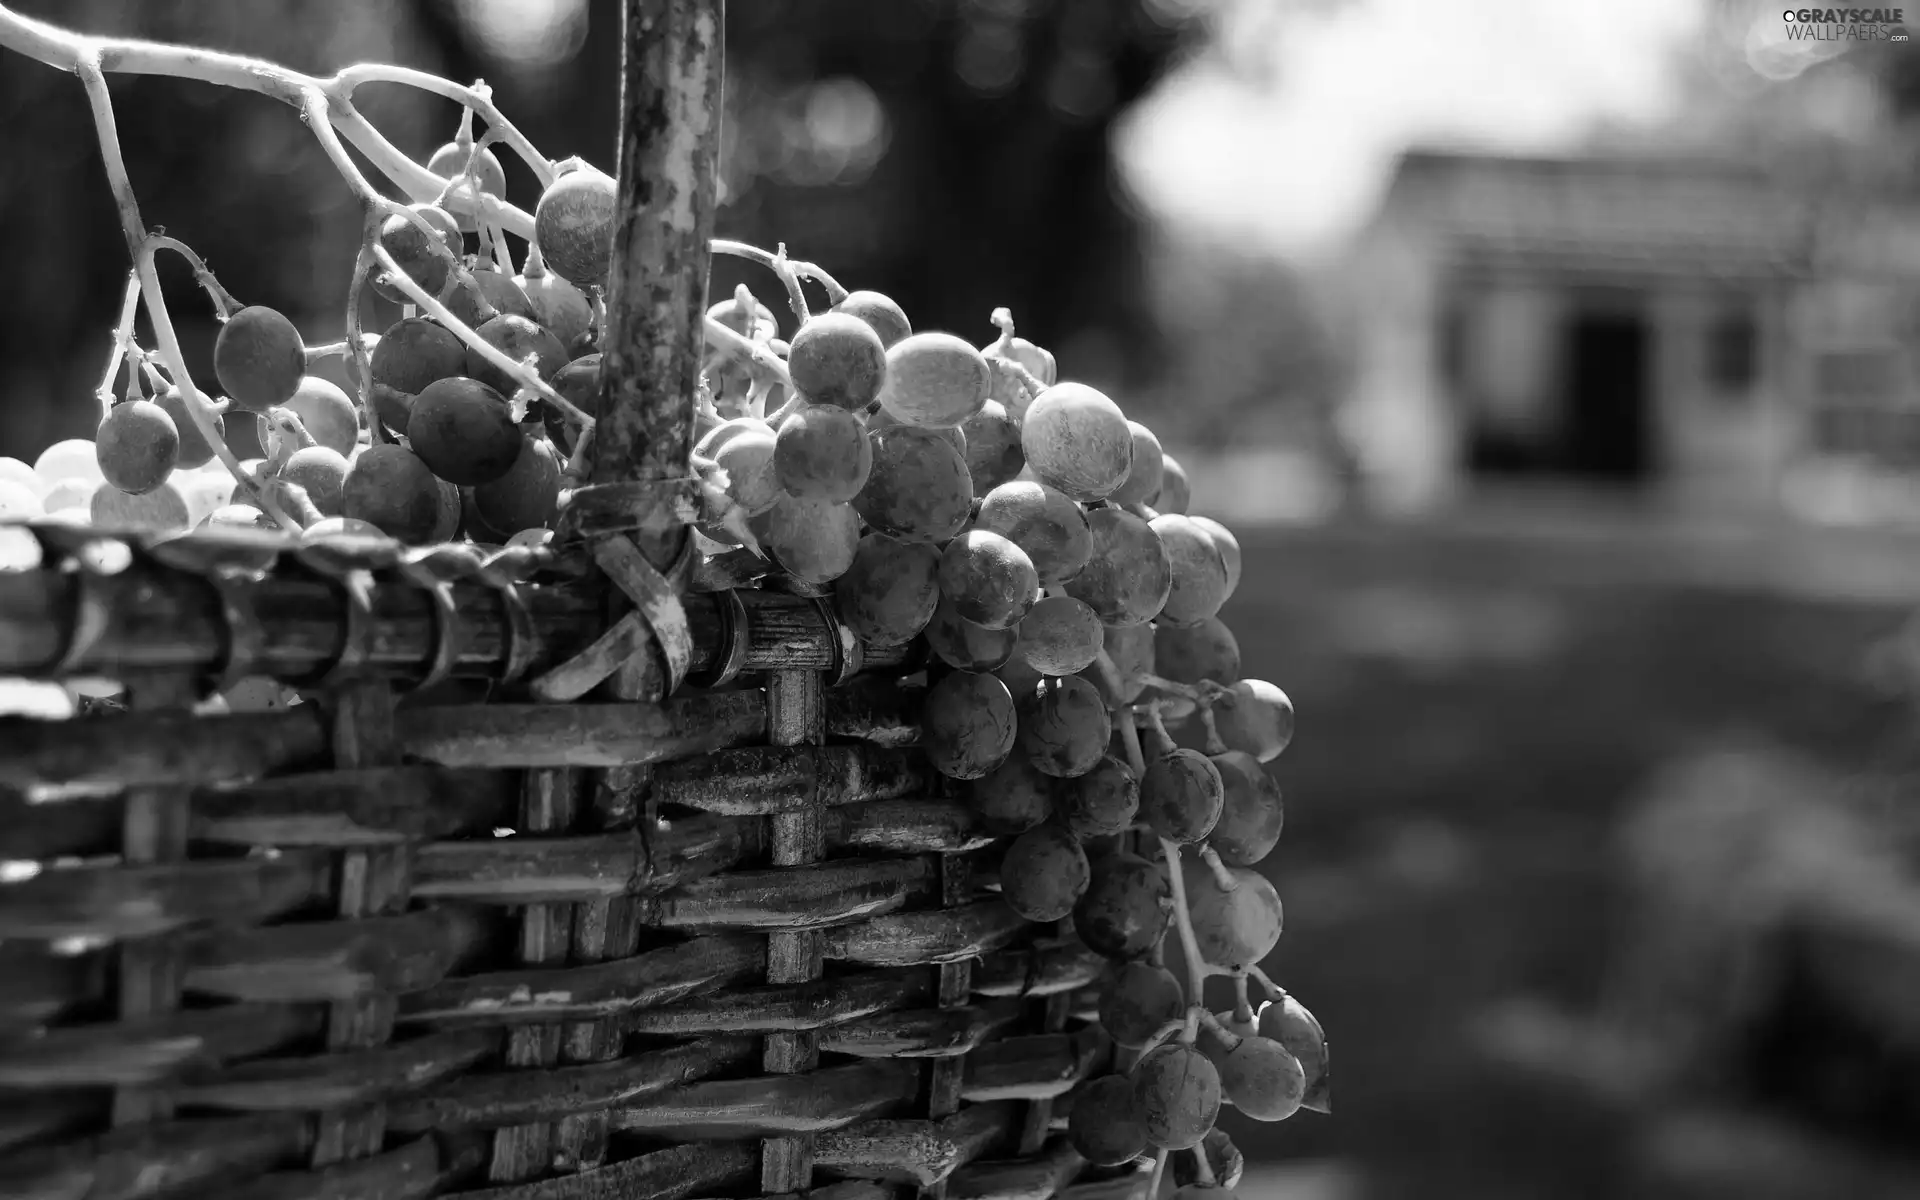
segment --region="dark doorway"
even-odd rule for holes
[[[1608,310],[1576,313],[1566,326],[1565,385],[1566,404],[1562,449],[1564,469],[1574,474],[1621,483],[1643,480],[1654,469],[1649,389],[1649,331],[1644,317],[1632,311]]]

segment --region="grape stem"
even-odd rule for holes
[[[402,83],[428,90],[475,108],[533,166],[543,188],[553,179],[553,169],[497,111],[484,89],[470,89],[411,69],[365,64],[346,68],[330,77],[314,77],[262,59],[185,46],[128,39],[88,37],[24,16],[0,4],[0,46],[62,70],[78,73],[83,63],[90,63],[95,71],[192,79],[267,96],[300,109],[311,91],[324,96],[328,125],[334,127],[414,202],[431,201],[449,182],[411,159],[375,128],[352,104],[351,92],[359,83],[376,81]],[[509,231],[530,240],[534,219],[522,210],[508,206],[502,211]]]
[[[137,272],[129,271],[119,317],[114,328],[114,342],[107,366],[96,394],[101,404],[103,420],[114,404],[113,385],[134,341],[134,327],[141,291],[140,279]],[[129,382],[133,373],[129,368]]]
[[[1251,965],[1246,968],[1246,974],[1261,986],[1271,1000],[1284,1000],[1288,995],[1284,989],[1275,984],[1267,974],[1257,965]]]
[[[1147,1200],[1157,1200],[1160,1193],[1169,1152],[1162,1149],[1155,1152],[1150,1181],[1146,1194]]]
[[[1169,839],[1159,838],[1160,852],[1166,865],[1173,895],[1173,913],[1187,967],[1187,994],[1190,1008],[1180,1039],[1190,1046],[1196,1040],[1199,1021],[1197,1013],[1203,1001],[1204,983],[1209,970],[1198,950],[1189,911],[1178,845]]]
[[[222,324],[243,306],[227,291],[204,261],[180,240],[157,233],[150,235],[151,243],[155,251],[170,250],[187,260],[199,284],[208,294],[215,306],[218,319]]]
[[[362,301],[374,259],[367,247],[377,240],[380,221],[370,209],[365,219],[362,245],[357,252],[354,269],[349,286],[345,313],[346,331],[345,347],[351,347],[348,361],[371,446],[387,444],[387,436],[373,400],[370,356],[362,328]]]
[[[472,87],[466,87],[416,69],[384,64],[358,64],[338,71],[328,83],[349,100],[356,87],[368,82],[383,82],[408,86],[447,98],[478,114],[488,127],[488,135],[496,136],[522,158],[533,171],[543,191],[554,182],[555,166],[492,104],[491,89],[481,80]]]
[[[247,478],[231,449],[213,423],[213,411],[205,405],[187,369],[184,355],[165,303],[157,271],[151,235],[146,231],[121,151],[109,90],[96,53],[87,53],[71,65],[85,87],[95,124],[104,169],[114,198],[147,311],[169,373],[186,401],[183,407],[201,435],[235,479],[236,485],[281,527],[296,533],[303,527],[286,513],[274,498]],[[9,10],[0,9],[0,37],[8,33]]]
[[[1245,968],[1235,970],[1232,974],[1232,981],[1235,995],[1234,1016],[1236,1022],[1251,1022],[1255,1016],[1249,1000],[1248,991],[1248,974]]]
[[[306,346],[306,362],[309,367],[333,357],[347,356],[350,352],[350,346],[347,339],[343,338],[335,341]],[[377,336],[361,333],[360,338],[363,347],[369,351],[379,342]]]
[[[783,244],[778,255],[747,243],[725,239],[713,239],[710,243],[710,252],[748,259],[781,274],[784,283],[787,271],[800,278],[813,279],[827,292],[831,305],[837,305],[847,297],[848,291],[823,269],[813,263],[786,259]],[[790,286],[790,299],[798,286],[797,281]],[[799,302],[802,310],[805,306],[804,295]]]
[[[1239,886],[1239,881],[1221,859],[1216,850],[1209,844],[1203,844],[1200,848],[1200,856],[1212,873],[1217,884],[1223,892],[1234,892]]]
[[[789,392],[796,394],[786,364],[763,345],[740,334],[715,318],[709,316],[703,319],[707,340],[728,352],[747,358],[750,369],[756,369],[787,388]]]

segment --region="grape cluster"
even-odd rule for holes
[[[871,645],[924,641],[930,655],[921,720],[923,753],[1005,845],[998,885],[1006,904],[1032,922],[1069,922],[1082,943],[1114,963],[1098,1006],[1125,1069],[1089,1082],[1073,1100],[1069,1137],[1091,1162],[1113,1165],[1172,1150],[1183,1193],[1230,1188],[1239,1155],[1213,1124],[1223,1103],[1263,1121],[1328,1107],[1327,1042],[1317,1020],[1259,970],[1283,930],[1280,896],[1254,868],[1275,846],[1284,820],[1280,792],[1265,768],[1293,738],[1293,706],[1278,686],[1242,676],[1238,642],[1218,614],[1241,580],[1240,544],[1219,522],[1189,514],[1190,481],[1152,432],[1094,386],[1060,378],[1054,355],[1017,334],[1007,309],[991,314],[999,335],[981,345],[948,331],[919,331],[887,295],[844,289],[818,269],[733,243],[714,244],[774,269],[797,319],[792,336],[745,285],[709,309],[693,463],[705,488],[695,543],[704,555],[751,555],[787,589],[834,599],[842,622]],[[222,317],[212,363],[223,397],[207,403],[134,342],[130,292],[94,438],[58,442],[32,464],[0,458],[0,517],[42,516],[175,533],[200,525],[298,526],[304,538],[367,532],[414,544],[459,540],[495,547],[550,537],[578,479],[600,393],[604,303],[619,204],[613,179],[580,160],[538,165],[548,176],[519,268],[497,219],[505,174],[486,144],[471,140],[471,114],[428,166],[450,182],[434,203],[379,204],[359,265],[373,291],[405,309],[376,339],[359,334],[357,285],[342,343],[313,347],[282,312],[235,302],[200,268]],[[257,420],[265,457],[238,463],[224,443],[226,421],[243,413]],[[1232,976],[1237,1002],[1223,1015],[1205,1010],[1199,988],[1209,973]],[[348,356],[357,396],[311,372],[329,352]],[[1177,934],[1189,974],[1185,985],[1160,963],[1167,936]],[[1177,744],[1168,730],[1198,721],[1203,750]],[[825,287],[830,306],[813,313],[803,280]],[[233,705],[288,702],[277,686],[253,702],[229,692]],[[1271,997],[1256,1010],[1247,998],[1250,979]],[[124,360],[124,394],[110,392]]]
[[[413,295],[387,271],[372,275],[373,290],[408,307],[404,316],[367,344],[360,400],[309,370],[328,351],[354,355],[351,344],[312,348],[285,314],[264,306],[224,308],[212,366],[224,397],[208,402],[188,398],[135,346],[125,394],[111,402],[92,440],[72,439],[51,446],[33,465],[0,459],[0,516],[54,516],[101,525],[175,533],[206,524],[279,528],[263,507],[277,508],[309,534],[380,533],[414,544],[464,539],[492,547],[546,533],[560,510],[565,462],[562,425],[523,381],[535,377],[584,410],[598,395],[599,290],[611,245],[612,221],[610,178],[581,164],[561,174],[544,193],[522,267],[515,273],[505,242],[484,220],[487,204],[503,192],[502,168],[489,150],[474,147],[463,125],[462,137],[437,150],[430,168],[456,177],[439,204],[417,204],[379,226],[377,241],[407,277],[467,330],[463,338],[447,321],[413,311]],[[194,403],[223,445],[227,418],[243,413],[256,420],[265,457],[232,464],[222,461],[187,406]],[[481,343],[525,370],[504,371]],[[235,465],[251,491],[237,496]]]

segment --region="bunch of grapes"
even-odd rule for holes
[[[1265,768],[1292,740],[1293,706],[1279,687],[1242,676],[1238,644],[1217,614],[1240,582],[1240,545],[1220,523],[1189,514],[1189,478],[1152,432],[1095,387],[1060,378],[1053,354],[1017,334],[1005,308],[984,345],[949,331],[916,331],[900,305],[876,291],[847,291],[817,266],[720,240],[712,248],[761,263],[777,275],[795,319],[789,338],[774,311],[744,286],[709,309],[693,463],[704,487],[695,545],[707,556],[749,555],[786,589],[835,599],[843,623],[871,645],[924,640],[930,652],[921,741],[931,765],[965,790],[982,826],[1008,839],[998,883],[1007,905],[1032,922],[1069,922],[1084,944],[1114,962],[1098,1017],[1123,1052],[1123,1071],[1090,1081],[1074,1100],[1069,1137],[1091,1162],[1114,1165],[1152,1154],[1156,1177],[1176,1149],[1175,1178],[1188,1189],[1226,1190],[1239,1155],[1213,1124],[1223,1102],[1263,1121],[1328,1107],[1327,1042],[1317,1021],[1259,969],[1282,931],[1280,897],[1255,867],[1282,829],[1281,795]],[[265,526],[307,539],[349,534],[497,547],[545,541],[560,528],[592,440],[618,202],[614,180],[581,160],[543,160],[473,89],[457,135],[425,164],[446,185],[433,201],[403,205],[376,194],[335,142],[335,161],[370,213],[339,342],[313,346],[282,312],[236,302],[188,249],[129,224],[137,259],[103,386],[97,436],[57,443],[32,463],[0,458],[0,517],[49,517],[171,534],[206,525]],[[209,402],[184,372],[163,305],[151,312],[164,354],[144,350],[134,337],[137,298],[153,299],[155,239],[189,258],[219,314],[212,366],[222,394]],[[526,158],[544,186],[517,261],[503,222],[505,175],[488,144],[500,137]],[[242,463],[226,445],[226,424],[244,413],[256,421],[264,456]],[[377,338],[359,328],[366,288],[401,307]],[[1201,1004],[1207,975],[1231,975],[1237,1001],[1221,1015]],[[311,372],[332,354],[347,358],[352,394]],[[1183,983],[1161,964],[1167,936],[1177,935],[1189,976]],[[1198,720],[1204,750],[1177,745],[1168,729]],[[473,104],[488,106],[488,135],[473,139]],[[813,312],[806,283],[825,289],[828,306]],[[1250,979],[1270,996],[1256,1011],[1247,997]],[[258,703],[288,702],[276,685]]]

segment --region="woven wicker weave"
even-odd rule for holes
[[[765,591],[690,594],[696,669],[711,683],[658,704],[512,702],[515,681],[578,650],[592,629],[570,564],[550,554],[520,556],[519,574],[440,550],[398,564],[390,547],[263,550],[261,539],[202,535],[152,546],[49,525],[40,568],[4,578],[15,640],[42,648],[50,672],[117,674],[132,680],[130,711],[0,725],[0,858],[16,863],[0,893],[0,1192],[17,1197],[318,1196],[684,1197],[801,1192],[868,1197],[913,1187],[954,1197],[1131,1196],[1145,1179],[1131,1170],[1093,1177],[1059,1137],[1066,1096],[1110,1051],[1083,1010],[1102,963],[1069,937],[1026,925],[987,887],[995,846],[913,749],[912,649],[858,648],[817,601]],[[286,711],[198,716],[177,707],[225,671],[332,680]],[[449,703],[490,677],[497,699]],[[413,694],[437,661],[455,677]]]

